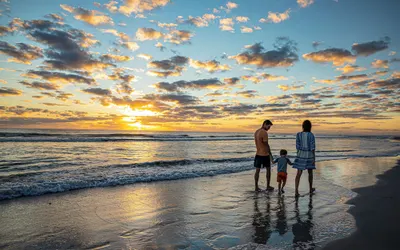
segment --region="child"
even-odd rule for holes
[[[287,158],[286,159],[287,153],[288,152],[284,149],[283,149],[281,150],[280,151],[280,158],[276,158],[278,159],[274,160],[274,163],[278,163],[278,170],[277,176],[278,188],[278,192],[280,193],[284,193],[284,192],[283,188],[285,187],[287,176],[287,164],[292,165],[293,165],[291,161]]]

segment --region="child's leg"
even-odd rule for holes
[[[286,183],[286,179],[284,179],[283,182],[282,187],[282,191],[283,189],[284,188]]]
[[[278,192],[281,192],[281,186],[282,182],[283,181],[279,180],[278,185]]]

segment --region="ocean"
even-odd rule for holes
[[[9,199],[25,196],[34,196],[49,193],[64,192],[77,189],[123,185],[144,182],[151,182],[182,179],[241,172],[253,169],[253,159],[255,152],[253,133],[209,133],[187,132],[147,132],[68,130],[0,130],[0,200]],[[317,161],[352,158],[386,156],[397,156],[400,150],[400,141],[394,137],[388,136],[360,136],[315,134],[317,147]],[[280,149],[287,149],[289,158],[294,159],[295,153],[295,135],[274,134],[273,130],[268,133],[273,155],[277,156]]]

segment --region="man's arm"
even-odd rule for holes
[[[268,134],[269,133],[265,132],[263,134],[263,141],[264,143],[268,149],[268,150],[270,157],[271,162],[273,163],[273,157],[271,151],[271,149],[268,142]]]

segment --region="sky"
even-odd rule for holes
[[[0,128],[132,130],[236,132],[249,132],[259,127],[266,118],[274,123],[273,130],[278,133],[290,133],[300,130],[302,121],[309,118],[313,124],[313,131],[331,134],[400,134],[399,122],[400,50],[399,16],[400,0],[235,0],[231,1],[209,0],[124,0],[114,1],[38,0],[34,1],[0,0]]]

